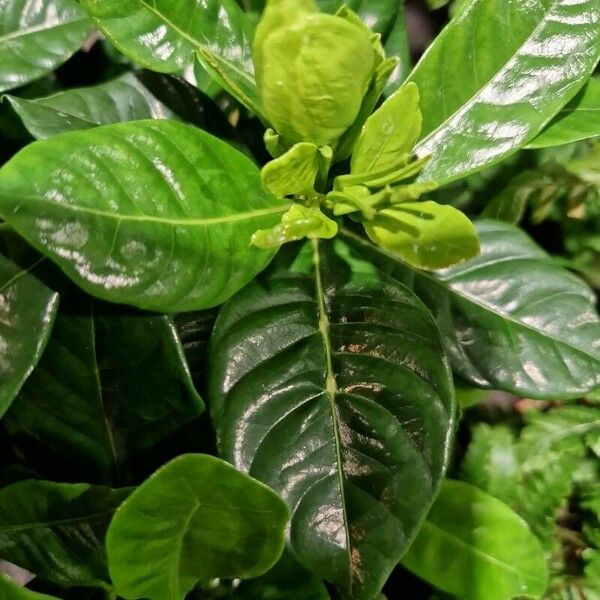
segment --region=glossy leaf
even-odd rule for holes
[[[393,94],[404,82],[411,68],[411,54],[407,28],[407,21],[405,0],[401,0],[398,4],[397,13],[388,35],[385,40],[384,49],[387,57],[393,56],[398,57],[399,61],[388,80],[384,92],[387,97]]]
[[[216,425],[222,457],[281,493],[293,511],[287,541],[294,554],[308,569],[332,582],[353,598],[370,599],[378,592],[414,534],[435,495],[446,466],[454,419],[454,401],[452,384],[435,324],[424,307],[410,291],[356,257],[344,243],[314,241],[284,249],[269,272],[238,294],[222,309],[213,334],[209,385],[213,419]]]
[[[346,2],[343,0],[317,0],[317,4],[324,10],[333,13],[337,12],[342,6],[346,6],[358,14],[363,22],[371,29],[376,32],[384,35],[389,31],[395,16],[398,9],[398,0],[349,0]]]
[[[503,0],[475,0],[465,5],[433,43],[418,64],[409,79],[418,84],[421,95],[421,109],[424,115],[422,138],[417,147],[418,156],[432,155],[432,159],[420,176],[421,180],[433,180],[443,184],[496,163],[534,138],[552,118],[579,90],[593,71],[600,57],[600,35],[597,0],[535,0],[531,2],[507,2]]]
[[[0,254],[0,417],[4,415],[23,384],[39,360],[50,335],[58,304],[58,295],[36,278],[35,273],[41,261],[37,260],[24,270]]]
[[[10,96],[6,98],[20,118],[28,131],[36,138],[47,138],[63,132],[93,128],[99,125],[145,119],[171,119],[176,118],[173,112],[150,94],[133,74],[126,74],[105,84],[84,88],[67,90],[48,97],[31,100]]]
[[[570,143],[594,137],[600,135],[600,79],[592,77],[581,91],[568,105],[564,107],[544,130],[529,143],[527,147],[532,149],[556,146]]]
[[[537,538],[533,535],[524,521],[505,504],[475,487],[460,481],[446,480],[443,485],[440,493],[415,541],[403,559],[402,564],[423,579],[443,590],[466,600],[505,600],[518,596],[539,598],[545,591],[548,581],[548,574],[544,554]]]
[[[436,269],[450,266],[474,257],[479,253],[479,242],[474,225],[461,211],[449,205],[441,205],[431,201],[423,202],[405,202],[378,212],[372,220],[363,222],[368,235],[374,242],[398,255],[405,262],[418,268]]]
[[[111,577],[119,595],[127,599],[146,598],[150,600],[182,600],[198,581],[216,578],[252,578],[266,572],[280,557],[284,544],[284,531],[288,518],[287,506],[273,491],[215,457],[197,454],[180,456],[164,466],[132,493],[115,515],[107,535],[107,547]]]
[[[79,285],[89,293],[108,300],[165,312],[180,312],[210,307],[221,303],[253,278],[271,259],[273,252],[250,247],[250,236],[258,229],[275,225],[289,206],[288,202],[271,197],[263,190],[258,169],[249,159],[223,142],[193,127],[170,121],[140,121],[106,126],[86,131],[67,133],[29,145],[0,170],[0,214],[31,244],[50,257]]]
[[[119,313],[109,307],[88,304],[79,299],[76,313],[65,308],[57,318],[54,331],[42,360],[23,388],[7,416],[7,426],[11,435],[26,434],[64,459],[78,466],[85,480],[107,483],[118,480],[121,469],[133,455],[151,446],[202,412],[203,405],[194,388],[174,326],[167,317],[132,313]]]
[[[47,0],[43,2],[31,2],[27,0],[10,0],[0,3],[0,92],[16,88],[50,73],[79,49],[91,28],[89,20],[84,12],[74,0]]]
[[[0,489],[0,553],[2,557],[36,574],[38,578],[55,582],[65,586],[80,585],[105,585],[109,583],[106,556],[104,546],[104,537],[113,513],[129,494],[130,490],[115,490],[105,487],[82,484],[64,484],[42,481],[25,481]]]
[[[205,46],[225,58],[233,61],[246,71],[253,72],[250,45],[251,28],[246,17],[234,0],[154,0],[151,4],[145,0],[82,0],[82,5],[88,12],[97,26],[122,53],[136,62],[152,70],[167,73],[182,72],[193,65],[196,51]]]
[[[8,577],[0,573],[0,593],[3,599],[4,600],[59,600],[58,598],[44,594],[39,593],[20,586],[15,583]]]
[[[420,271],[414,271],[385,251],[379,250],[351,234],[350,239],[372,260],[382,265],[400,281],[411,282],[416,292],[431,309],[440,328],[455,370],[466,380],[479,387],[489,387],[532,398],[577,398],[600,384],[600,319],[596,311],[594,294],[579,278],[559,266],[523,232],[509,224],[486,220],[476,223],[482,250],[480,256],[462,265],[430,275]]]

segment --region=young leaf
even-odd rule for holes
[[[59,600],[58,598],[44,594],[39,593],[20,586],[13,582],[10,578],[3,574],[0,574],[0,596],[5,600]]]
[[[405,202],[378,212],[372,220],[363,222],[365,229],[371,240],[386,249],[390,250],[411,266],[424,269],[437,269],[447,267],[474,257],[479,253],[479,242],[474,225],[461,211],[449,205],[441,205],[431,201],[423,202]]]
[[[441,185],[495,163],[524,145],[533,138],[579,90],[593,71],[600,57],[600,29],[597,25],[598,15],[598,0],[562,0],[522,2],[507,2],[503,0],[475,0],[466,4],[432,44],[409,78],[419,86],[423,116],[423,137],[415,149],[419,156],[431,155],[432,159],[420,175],[421,180],[435,180]]]
[[[23,122],[26,128],[35,138],[42,139],[67,131],[93,128],[99,125],[145,119],[171,119],[176,118],[173,112],[149,93],[133,74],[126,74],[101,85],[84,88],[67,90],[47,97],[31,100],[10,96],[5,97]]]
[[[109,125],[90,130],[64,134],[29,145],[0,170],[0,214],[32,245],[50,257],[80,286],[90,293],[107,300],[164,312],[180,312],[218,305],[252,279],[269,261],[275,253],[250,247],[250,237],[258,228],[274,226],[289,206],[289,202],[272,197],[263,191],[258,169],[249,159],[223,142],[196,128],[172,121],[156,120]]]
[[[433,585],[454,595],[472,600],[506,600],[517,596],[540,597],[545,591],[549,579],[544,555],[541,546],[524,521],[506,505],[488,494],[464,482],[448,480],[442,486],[441,491],[416,539],[402,561],[404,566]]]
[[[74,0],[47,0],[43,3],[26,0],[12,0],[0,3],[0,92],[16,88],[50,73],[79,49],[91,28],[91,24],[85,13]]]
[[[23,384],[34,368],[41,356],[50,334],[58,306],[58,295],[35,277],[35,270],[41,261],[36,261],[26,269],[22,269],[7,258],[0,254],[0,418],[4,415]]]
[[[419,108],[419,92],[417,86],[413,83],[408,83],[387,99],[379,109],[368,118],[363,127],[352,154],[351,167],[352,173],[367,173],[388,167],[397,162],[399,156],[411,152],[420,134],[422,118]]]
[[[251,578],[262,574],[275,564],[282,552],[284,544],[284,530],[288,520],[286,504],[270,489],[217,458],[206,455],[183,455],[165,465],[133,492],[116,513],[106,535],[110,574],[118,594],[127,599],[147,598],[151,600],[182,600],[198,581],[216,578]]]
[[[82,5],[88,12],[97,26],[120,51],[135,62],[153,70],[166,73],[180,73],[193,65],[196,51],[206,45],[214,52],[234,62],[240,69],[253,73],[250,45],[251,29],[249,20],[234,0],[154,0],[151,4],[145,0],[82,0]]]
[[[452,384],[436,327],[427,310],[410,291],[360,259],[342,242],[313,241],[283,249],[272,269],[233,298],[221,312],[213,334],[209,384],[212,412],[223,457],[281,493],[293,511],[287,540],[292,551],[308,569],[336,584],[347,596],[370,600],[380,589],[426,513],[445,471],[454,423],[454,399]]]
[[[100,306],[79,300],[76,313],[64,308],[60,313],[44,356],[22,390],[7,416],[7,427],[12,435],[27,434],[71,463],[80,466],[82,475],[86,480],[107,483],[117,480],[121,468],[134,454],[155,444],[180,426],[190,421],[203,411],[204,406],[193,386],[175,329],[168,317],[135,313],[121,314],[106,306]]]
[[[376,264],[381,264],[401,282],[411,282],[415,290],[434,313],[455,370],[466,380],[479,387],[490,387],[533,398],[565,399],[578,397],[600,385],[600,320],[594,306],[594,294],[579,278],[558,266],[523,232],[509,224],[486,220],[476,223],[481,247],[481,256],[464,264],[432,275],[411,269],[388,252],[376,248],[353,234],[342,232]]]
[[[42,481],[25,481],[11,485],[0,490],[0,553],[3,558],[31,571],[39,578],[67,586],[94,585],[106,585],[110,582],[104,545],[104,536],[113,513],[130,493],[128,489],[115,490],[105,487],[82,484],[64,484]]]
[[[530,149],[536,149],[556,146],[600,136],[600,78],[591,78],[577,96],[559,112],[546,128],[526,146]]]

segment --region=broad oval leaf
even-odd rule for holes
[[[440,185],[477,171],[500,160],[524,145],[535,136],[578,91],[593,71],[600,57],[600,6],[597,0],[535,0],[528,2],[507,2],[503,0],[475,0],[466,4],[434,42],[408,78],[418,84],[421,95],[421,109],[424,117],[422,138],[416,149],[419,156],[431,155],[432,159],[420,174],[420,180],[434,180]]]
[[[436,319],[455,370],[466,380],[479,387],[489,387],[532,398],[565,399],[578,397],[600,385],[600,319],[596,311],[594,294],[578,277],[561,268],[521,230],[507,223],[484,220],[476,223],[481,247],[480,256],[459,266],[431,274],[413,270],[393,256],[346,231],[345,235],[372,260],[382,265],[400,281],[411,282],[416,292],[431,309]]]
[[[440,493],[416,539],[402,561],[403,565],[423,579],[443,590],[466,600],[503,600],[523,596],[539,598],[546,590],[548,575],[545,558],[541,545],[524,520],[503,503],[475,487],[460,481],[446,480],[442,486]]]
[[[82,4],[98,27],[121,52],[139,64],[156,71],[169,73],[182,72],[193,65],[196,51],[205,46],[249,72],[253,73],[250,45],[251,29],[249,20],[234,0],[155,0],[151,3],[146,0],[82,0]]]
[[[91,27],[90,20],[75,0],[47,0],[43,2],[32,2],[28,0],[6,0],[0,3],[0,92],[15,88],[50,73],[79,49]]]
[[[131,457],[155,444],[179,427],[195,418],[203,411],[204,405],[194,388],[174,326],[167,317],[135,313],[124,313],[78,299],[76,312],[67,307],[61,309],[45,353],[7,415],[7,428],[12,436],[27,434],[53,453],[88,481],[111,482],[119,480],[122,467],[131,463]]]
[[[172,121],[158,120],[108,125],[91,130],[67,133],[29,145],[0,169],[0,214],[31,244],[54,260],[68,276],[89,293],[107,300],[164,312],[181,312],[214,306],[224,301],[249,281],[266,266],[275,252],[250,247],[251,236],[256,230],[274,226],[290,203],[270,196],[263,190],[258,169],[248,158],[225,143],[198,129]]]
[[[275,492],[219,459],[208,455],[183,455],[165,465],[133,492],[116,513],[107,534],[107,548],[111,578],[119,595],[127,599],[147,598],[151,600],[182,600],[199,580],[206,581],[215,577],[232,578],[251,578],[262,574],[275,564],[281,555],[284,545],[284,532],[288,519],[288,508]]]
[[[58,295],[35,277],[35,270],[44,259],[37,260],[24,270],[0,254],[0,418],[4,414],[39,360],[45,347],[51,331],[58,305]]]
[[[106,124],[146,119],[171,119],[176,118],[173,112],[158,100],[131,74],[126,74],[116,79],[100,85],[77,89],[72,89],[46,97],[32,100],[10,96],[5,97],[23,122],[27,130],[37,139],[47,138],[67,131],[87,129]]]
[[[452,383],[435,323],[420,301],[408,290],[357,257],[340,241],[326,243],[314,241],[284,249],[270,272],[243,290],[223,308],[214,329],[209,380],[211,407],[223,457],[279,492],[293,509],[287,540],[291,550],[307,568],[332,582],[353,598],[370,599],[378,592],[408,544],[436,494],[447,463],[455,416]]]
[[[67,586],[94,585],[105,585],[109,583],[104,537],[110,521],[116,509],[131,492],[127,489],[115,490],[110,488],[83,484],[64,484],[42,481],[24,481],[9,486],[0,490],[0,554],[3,558],[31,571],[39,578]]]
[[[544,148],[566,144],[594,137],[600,136],[600,78],[591,78],[578,95],[567,105],[562,109],[545,129],[526,146],[531,149]]]
[[[0,574],[0,593],[3,600],[59,600],[57,597],[36,592],[20,586],[15,583],[7,576]]]

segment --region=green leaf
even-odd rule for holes
[[[505,600],[518,596],[528,596],[538,598],[544,593],[548,580],[547,568],[541,546],[524,521],[505,504],[471,485],[460,481],[446,480],[443,485],[440,493],[415,541],[401,563],[420,577],[439,588],[467,600]]]
[[[404,82],[411,68],[411,54],[407,28],[405,0],[398,3],[398,10],[390,31],[385,40],[384,49],[386,56],[394,57],[398,57],[399,61],[388,80],[384,92],[387,97],[393,94]]]
[[[416,149],[418,156],[432,155],[432,159],[420,176],[421,180],[435,180],[441,185],[465,176],[497,162],[529,142],[579,90],[593,71],[600,57],[600,29],[597,25],[598,0],[536,0],[526,3],[501,0],[474,0],[465,5],[429,48],[409,78],[419,86],[423,118],[423,137]]]
[[[36,248],[53,259],[69,277],[89,293],[107,300],[164,312],[180,312],[218,305],[252,279],[271,259],[273,252],[249,247],[251,235],[259,228],[273,226],[289,207],[289,203],[270,196],[263,191],[258,169],[248,158],[221,141],[193,127],[171,121],[157,120],[109,125],[86,131],[67,133],[29,145],[0,170],[0,212],[7,222]]]
[[[131,313],[120,313],[107,306],[97,306],[79,298],[75,313],[64,303],[44,355],[7,415],[7,426],[11,435],[26,434],[70,463],[80,466],[81,475],[88,481],[111,482],[119,479],[120,470],[129,463],[132,456],[151,446],[202,412],[204,405],[194,389],[174,327],[168,317]]]
[[[474,225],[461,211],[449,205],[441,205],[431,201],[422,202],[405,202],[378,212],[372,220],[363,222],[367,234],[374,242],[398,255],[402,260],[414,267],[428,269],[437,269],[447,267],[474,257],[479,253],[479,242]]]
[[[336,584],[346,595],[359,599],[370,599],[378,592],[408,544],[435,496],[446,467],[454,420],[454,398],[451,379],[435,324],[424,307],[410,291],[360,259],[340,240],[326,243],[315,241],[285,248],[266,274],[243,290],[223,308],[213,332],[209,385],[210,404],[223,458],[280,492],[293,510],[287,541],[296,558],[311,571]]]
[[[171,119],[176,118],[173,112],[149,93],[133,74],[126,74],[116,79],[100,85],[84,88],[67,90],[48,97],[31,100],[10,96],[5,96],[26,127],[35,138],[42,139],[67,131],[89,129],[99,125],[145,119]]]
[[[51,72],[65,61],[80,48],[91,27],[89,20],[75,0],[47,0],[42,3],[25,0],[12,0],[0,3],[0,92],[19,87]]]
[[[336,13],[341,7],[346,6],[358,14],[363,22],[372,30],[383,35],[387,33],[392,25],[395,16],[398,10],[398,0],[393,0],[316,0],[322,10],[332,13]]]
[[[557,146],[591,138],[600,135],[600,78],[591,78],[583,89],[568,105],[563,108],[545,129],[528,144],[526,148],[535,149]]]
[[[277,248],[285,243],[306,238],[311,239],[331,239],[338,233],[338,224],[322,213],[319,207],[308,207],[295,203],[282,217],[281,223],[270,229],[257,231],[252,237],[252,243],[256,246],[262,248]]]
[[[19,267],[7,258],[0,254],[0,382],[0,417],[2,417],[34,368],[41,356],[50,334],[58,306],[58,295],[36,278],[35,271],[41,261],[37,260],[24,269]]]
[[[38,593],[17,585],[8,577],[0,573],[0,593],[3,599],[4,600],[59,600],[58,598],[44,594]]]
[[[115,510],[131,492],[127,489],[115,490],[105,487],[82,484],[64,484],[42,481],[25,481],[0,489],[0,553],[3,558],[35,573],[40,579],[52,581],[65,586],[94,585],[105,585],[109,584],[104,538],[109,523]]]
[[[408,83],[387,99],[380,108],[368,118],[363,127],[352,154],[351,167],[352,173],[367,173],[392,166],[397,163],[399,157],[404,154],[410,153],[420,134],[422,118],[419,108],[419,91],[416,85],[412,83]]]
[[[417,293],[431,309],[441,330],[446,347],[457,373],[477,387],[489,387],[532,398],[566,399],[579,397],[600,384],[600,319],[595,310],[595,295],[579,278],[560,267],[522,231],[509,224],[484,220],[476,223],[481,247],[481,256],[460,266],[431,274],[411,269],[389,253],[380,250],[348,232],[343,232],[371,260],[382,265],[400,281],[411,283]]]
[[[110,573],[118,594],[128,599],[147,598],[151,600],[182,600],[198,581],[216,578],[251,578],[262,574],[275,564],[282,552],[284,544],[284,530],[288,520],[286,504],[270,489],[217,458],[206,455],[183,455],[165,465],[133,492],[116,513],[107,535],[107,547]]]
[[[253,73],[250,45],[251,30],[250,22],[234,0],[126,0],[82,0],[82,4],[93,19],[96,25],[121,52],[134,61],[152,70],[168,73],[182,72],[193,65],[196,51],[205,46],[217,54],[229,59],[248,72]]]

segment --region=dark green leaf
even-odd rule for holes
[[[211,406],[223,457],[280,492],[293,510],[288,542],[295,555],[308,569],[336,584],[354,598],[371,598],[378,592],[408,544],[435,495],[446,466],[454,419],[454,401],[452,383],[435,324],[420,301],[407,289],[355,256],[343,242],[325,243],[314,241],[284,250],[269,273],[242,291],[222,310],[213,333],[210,375]]]
[[[555,119],[526,147],[534,149],[562,145],[586,139],[600,135],[600,79],[592,78],[575,98],[556,115]]]
[[[326,12],[334,13],[343,6],[346,6],[358,14],[363,22],[372,30],[383,35],[387,33],[391,27],[398,10],[399,0],[317,0],[317,4]]]
[[[59,600],[58,598],[44,594],[38,593],[17,585],[11,579],[4,575],[0,574],[0,593],[3,600]]]
[[[446,480],[443,485],[440,493],[415,541],[401,563],[420,577],[439,588],[467,600],[505,600],[518,596],[540,597],[546,589],[548,576],[544,555],[541,546],[524,521],[505,504],[475,487],[460,481]]]
[[[477,226],[481,247],[480,256],[457,267],[440,271],[435,275],[410,269],[391,254],[368,244],[352,234],[347,234],[365,254],[401,281],[413,284],[416,292],[431,309],[440,328],[455,369],[463,378],[480,387],[491,387],[534,398],[577,398],[600,384],[600,320],[594,306],[594,293],[576,276],[561,268],[523,232],[509,224],[492,221],[479,221]]]
[[[202,412],[203,404],[194,389],[173,324],[167,317],[141,314],[122,314],[104,306],[88,305],[80,299],[78,313],[61,312],[58,317],[44,356],[22,390],[7,416],[7,425],[11,434],[25,433],[69,461],[81,465],[82,476],[91,481],[109,482],[118,480],[120,469],[131,455],[151,446]]]
[[[195,52],[203,46],[208,46],[213,52],[231,60],[248,72],[253,73],[250,45],[251,28],[250,22],[234,0],[155,0],[151,3],[146,0],[82,0],[82,4],[98,27],[121,52],[139,64],[156,71],[168,73],[182,72],[193,65]]]
[[[43,2],[32,2],[28,0],[11,0],[0,4],[0,92],[18,87],[49,73],[65,61],[80,48],[91,26],[89,19],[74,0],[47,0]]]
[[[79,285],[92,294],[108,300],[165,312],[179,312],[209,307],[221,303],[248,282],[269,262],[274,252],[250,247],[250,238],[256,230],[274,226],[290,204],[270,196],[263,190],[258,169],[249,159],[223,142],[193,127],[171,121],[157,120],[108,125],[90,130],[64,134],[29,145],[0,170],[0,214],[37,249],[51,257]]]
[[[67,586],[105,584],[109,583],[104,543],[104,536],[113,513],[129,494],[130,490],[114,490],[110,488],[80,484],[62,484],[43,481],[23,481],[0,490],[0,556],[34,573],[37,577]]]
[[[34,271],[41,261],[37,260],[26,269],[22,269],[0,254],[0,417],[4,414],[40,358],[51,331],[58,304],[58,295],[37,279]]]
[[[47,138],[66,131],[88,129],[99,125],[145,119],[162,119],[175,118],[174,114],[143,87],[134,75],[126,74],[116,79],[101,85],[61,92],[48,97],[31,100],[10,96],[6,97],[23,122],[28,131],[36,138]]]
[[[398,4],[398,10],[390,31],[385,41],[384,48],[385,52],[388,57],[395,56],[399,58],[399,63],[391,74],[384,92],[386,96],[390,95],[400,87],[406,78],[411,67],[410,58],[410,48],[407,30],[405,0],[401,0]]]
[[[600,56],[600,29],[598,25],[598,0],[535,0],[527,3],[502,0],[474,0],[465,6],[438,37],[409,77],[418,84],[421,94],[421,108],[424,117],[423,138],[416,148],[419,156],[432,155],[432,159],[420,175],[422,180],[433,180],[441,184],[460,178],[496,162],[524,145],[534,137],[578,91],[593,71]]]
[[[197,454],[180,456],[164,466],[138,488],[120,508],[112,521],[107,536],[107,546],[110,573],[118,593],[128,599],[145,598],[152,600],[182,600],[198,581],[216,578],[250,578],[263,574],[280,558],[284,544],[284,531],[289,517],[286,505],[273,491],[215,457]]]

